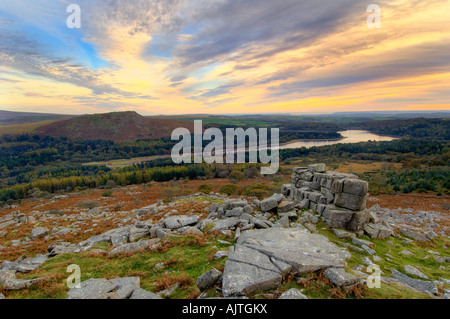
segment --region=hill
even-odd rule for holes
[[[65,136],[73,140],[84,140],[97,139],[119,141],[133,141],[137,139],[154,139],[166,137],[170,137],[171,133],[175,128],[182,127],[186,127],[192,130],[193,124],[185,121],[174,120],[151,117],[144,117],[133,111],[118,112],[102,114],[86,115],[58,121],[38,128],[33,132],[40,135]]]
[[[0,125],[14,125],[31,123],[35,123],[47,121],[64,120],[73,116],[68,115],[54,114],[41,113],[25,112],[20,112],[8,111],[0,110]]]
[[[411,119],[406,119],[384,120],[366,122],[352,123],[347,125],[347,129],[358,129],[367,130],[373,133],[390,136],[401,137],[407,136],[416,138],[421,137],[425,137],[442,138],[448,140],[450,139],[450,118],[428,119],[430,118],[415,118]]]

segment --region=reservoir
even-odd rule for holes
[[[308,148],[316,146],[319,147],[319,146],[332,145],[342,143],[355,143],[373,141],[391,141],[397,138],[386,136],[382,136],[365,131],[359,130],[347,130],[339,132],[344,138],[337,140],[299,140],[293,141],[280,145],[280,149],[294,149],[304,147]]]

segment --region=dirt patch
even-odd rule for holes
[[[391,209],[398,209],[396,208],[406,209],[410,208],[416,210],[429,211],[433,211],[448,214],[450,217],[450,211],[448,208],[450,205],[450,196],[435,196],[431,195],[411,194],[400,194],[396,195],[385,195],[371,196],[367,202],[367,207],[369,208],[378,203],[381,207]]]

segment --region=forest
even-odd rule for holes
[[[118,169],[112,169],[104,165],[85,165],[91,162],[169,154],[176,143],[169,138],[153,139],[142,139],[131,142],[119,142],[104,140],[89,140],[73,141],[65,137],[42,136],[30,134],[0,137],[0,202],[19,200],[40,192],[52,194],[90,188],[105,187],[108,182],[118,186],[181,179],[196,179],[229,178],[235,180],[258,174],[249,173],[261,164],[210,165],[206,164],[190,165],[176,165],[169,159],[159,159]],[[281,169],[292,167],[297,161],[322,162],[333,164],[346,162],[351,163],[369,163],[400,164],[402,169],[385,169],[375,174],[370,174],[359,176],[369,181],[372,191],[381,192],[434,192],[438,194],[446,194],[450,192],[450,144],[448,119],[413,119],[409,120],[371,121],[363,124],[352,123],[352,128],[363,128],[381,134],[397,134],[403,138],[388,142],[371,142],[348,144],[341,143],[327,146],[280,150]],[[282,140],[301,139],[326,139],[339,138],[340,134],[336,132],[343,124],[317,123],[316,130],[310,122],[294,123],[284,120],[285,129],[280,135]],[[222,130],[231,126],[223,124],[218,125],[208,124],[204,127],[217,127]]]

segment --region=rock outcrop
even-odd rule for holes
[[[318,213],[329,227],[356,231],[365,230],[372,238],[385,238],[392,235],[392,230],[386,225],[380,225],[374,222],[373,217],[366,208],[366,203],[369,195],[367,182],[359,179],[356,175],[336,172],[332,171],[326,171],[326,164],[315,164],[307,167],[297,167],[293,169],[293,173],[291,179],[292,184],[286,184],[282,186],[282,194],[299,209],[309,209]],[[284,203],[281,212],[286,211],[285,206],[290,207],[288,203]],[[370,223],[371,226],[365,226]]]

